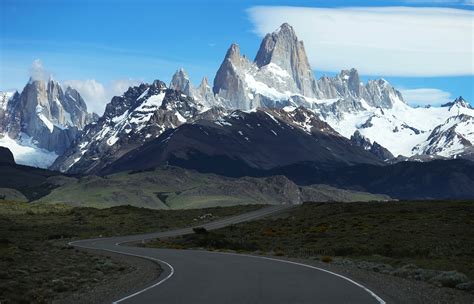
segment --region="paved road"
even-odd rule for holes
[[[155,249],[120,245],[124,243],[140,241],[147,239],[174,236],[192,233],[192,228],[164,232],[120,237],[76,241],[70,244],[80,247],[103,250],[150,259],[162,264],[163,271],[158,279],[145,289],[119,299],[114,303],[193,303],[220,304],[270,303],[274,304],[303,303],[386,303],[367,288],[345,277],[311,266],[277,259],[235,254],[190,250]],[[220,228],[228,225],[251,220],[286,210],[289,206],[274,206],[203,225],[208,230]]]

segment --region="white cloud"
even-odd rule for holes
[[[431,88],[420,88],[416,89],[410,89],[400,90],[406,102],[411,105],[425,106],[427,105],[438,106],[452,101],[451,93],[442,90]]]
[[[259,6],[248,9],[248,13],[254,25],[254,31],[261,36],[273,31],[286,21],[294,27],[300,39],[304,41],[309,60],[313,68],[323,71],[337,71],[351,67],[357,67],[363,75],[406,76],[437,76],[474,75],[473,53],[474,47],[474,13],[467,10],[444,8],[382,7],[334,8],[280,7]]]
[[[110,98],[114,96],[121,95],[126,91],[127,91],[129,87],[138,85],[143,82],[142,81],[134,79],[122,79],[118,80],[113,80],[108,86],[108,90],[109,100],[110,102]]]
[[[63,82],[64,86],[70,86],[78,91],[86,102],[88,107],[88,111],[98,113],[100,116],[104,111],[106,105],[111,99],[114,96],[122,95],[130,86],[138,85],[141,81],[131,79],[113,80],[109,85],[104,85],[96,80],[94,79],[87,79],[85,80],[68,80]]]
[[[107,94],[104,85],[94,79],[89,79],[85,80],[68,80],[63,82],[63,86],[69,86],[75,89],[80,93],[82,97],[86,102],[88,107],[88,111],[97,113],[102,114],[105,108],[107,101]]]

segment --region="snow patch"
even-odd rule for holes
[[[260,70],[264,72],[268,72],[274,75],[278,81],[283,83],[287,81],[291,76],[287,71],[281,68],[281,67],[274,63],[269,63],[269,64],[262,67],[261,68]]]
[[[216,124],[220,126],[232,126],[232,124],[222,118],[220,118],[215,121],[213,122]]]
[[[149,88],[148,88],[136,99],[138,100],[142,99],[144,97],[148,94],[149,90]]]
[[[8,148],[13,153],[15,161],[18,164],[42,168],[48,168],[55,161],[58,156],[56,153],[43,149],[39,148],[34,144],[32,139],[27,135],[22,133],[19,138],[22,138],[19,140],[15,140],[6,135],[0,138],[0,145]]]
[[[284,111],[288,113],[292,112],[297,108],[294,106],[287,106],[283,108],[283,112]]]
[[[271,114],[267,112],[265,112],[273,121],[279,125],[280,125],[280,122]]]
[[[175,114],[179,122],[180,121],[182,123],[186,123],[187,121],[177,110]]]
[[[42,106],[38,104],[36,107],[36,113],[38,117],[49,130],[51,134],[52,133],[54,129],[54,125],[43,113],[43,106]]]
[[[122,115],[118,116],[112,118],[112,122],[114,123],[118,123],[124,120],[127,116],[129,112],[127,109]]]

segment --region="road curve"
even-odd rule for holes
[[[69,242],[73,246],[112,252],[149,259],[161,264],[163,271],[158,279],[144,289],[118,299],[113,303],[204,303],[209,304],[236,303],[240,304],[247,303],[358,303],[385,303],[380,297],[364,286],[346,277],[313,266],[277,259],[247,255],[191,250],[154,249],[120,245],[129,242],[137,242],[148,239],[176,236],[192,233],[192,227],[170,231],[129,236],[94,239]],[[229,225],[252,220],[289,209],[291,206],[273,206],[263,209],[201,225],[209,230],[221,228]]]

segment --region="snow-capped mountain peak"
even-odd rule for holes
[[[293,28],[289,24],[284,24],[278,29],[272,33],[266,35],[261,44],[254,61],[250,62],[247,57],[241,55],[237,44],[231,45],[215,77],[213,91],[222,104],[230,108],[247,110],[257,107],[269,107],[302,106],[312,109],[324,116],[328,116],[332,113],[340,118],[344,112],[351,112],[363,110],[367,105],[371,107],[391,108],[396,101],[404,101],[401,93],[395,89],[386,81],[382,79],[369,81],[365,84],[361,83],[357,69],[344,70],[334,78],[324,76],[316,82],[314,75],[307,58],[303,43],[299,41]]]
[[[284,24],[276,31],[268,35],[264,38],[253,63],[246,57],[241,55],[238,45],[234,43],[230,46],[214,80],[213,92],[218,95],[218,99],[225,105],[231,108],[247,110],[257,107],[268,107],[293,105],[292,96],[298,96],[298,100],[305,96],[309,98],[316,97],[317,85],[307,59],[303,44],[298,40],[294,31],[288,24]],[[301,102],[296,102],[298,106]]]
[[[194,98],[193,93],[194,95],[194,89],[191,84],[191,82],[187,73],[183,68],[181,68],[177,70],[173,76],[170,84],[170,88],[181,91],[185,94]]]
[[[452,101],[442,105],[441,107],[448,107],[450,111],[453,109],[458,109],[462,108],[473,109],[473,107],[461,96]]]
[[[274,32],[265,36],[255,58],[255,64],[260,68],[272,63],[276,66],[287,72],[291,76],[295,83],[298,93],[308,97],[316,97],[317,86],[313,73],[309,64],[305,49],[302,41],[299,41],[293,28],[289,24],[284,23]]]
[[[424,142],[418,145],[413,149],[416,154],[437,155],[445,157],[452,157],[462,155],[466,148],[471,148],[474,144],[474,116],[465,114],[460,114],[460,115],[449,117],[446,121],[435,128]]]
[[[80,133],[81,129],[93,119],[92,115],[87,112],[86,104],[78,92],[71,88],[67,88],[65,93],[58,81],[51,79],[47,81],[30,78],[22,92],[13,94],[7,99],[2,99],[2,106],[0,110],[0,144],[9,148],[14,152],[18,163],[43,167],[49,166],[56,157],[67,149]]]
[[[200,85],[196,89],[193,85],[189,77],[187,72],[182,68],[177,70],[173,76],[170,84],[170,88],[175,90],[180,91],[186,95],[191,97],[203,105],[204,109],[208,109],[214,106],[219,106],[220,104],[216,99],[214,95],[206,77],[203,78]]]

